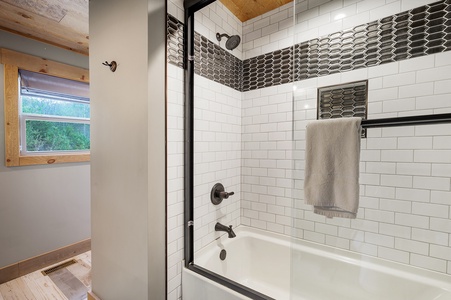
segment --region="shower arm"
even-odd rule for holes
[[[230,36],[228,34],[224,33],[225,34],[216,33],[216,37],[219,43],[221,41],[222,37],[230,38]]]

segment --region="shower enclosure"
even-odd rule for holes
[[[309,244],[321,251],[385,265],[387,261],[407,273],[417,267],[423,278],[436,278],[440,282],[450,279],[451,267],[451,50],[451,1],[298,0],[281,6],[260,16],[241,22],[220,1],[185,1],[184,33],[185,37],[184,170],[185,212],[184,216],[185,268],[252,299],[314,299],[315,295],[306,293],[314,285],[307,280],[310,275],[328,286],[318,286],[318,290],[326,289],[337,299],[352,299],[331,287],[350,274],[340,268],[328,268],[317,261],[306,268],[306,256],[294,250]],[[361,140],[359,209],[356,219],[328,218],[314,213],[311,206],[304,203],[305,129],[308,122],[319,119],[343,118],[361,116],[363,132]],[[288,238],[291,251],[274,255],[289,257],[287,273],[289,285],[282,298],[256,290],[251,278],[238,282],[203,265],[205,249],[217,249],[218,268],[222,270],[234,246],[229,246],[229,240],[239,239],[249,231],[258,236],[267,233],[270,238]],[[402,295],[389,295],[388,283],[377,286],[375,276],[361,268],[355,283],[347,290],[361,290],[365,299],[372,295],[386,299],[399,299]],[[258,244],[267,249],[261,263],[270,265],[279,258],[270,256],[272,246],[251,239],[242,246],[253,250],[242,255],[257,256]],[[220,182],[228,196],[218,204],[212,203],[212,188]],[[225,231],[214,231],[217,223],[231,227],[238,237],[230,239]],[[437,284],[437,289],[423,299],[432,299],[441,293],[449,298],[447,287]],[[215,38],[222,35],[242,37],[233,39],[233,47]],[[278,276],[276,263],[273,267],[275,282]]]

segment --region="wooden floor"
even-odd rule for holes
[[[0,285],[0,300],[72,300],[65,296],[64,294],[52,280],[49,276],[45,276],[41,273],[42,269]],[[89,251],[73,258],[78,262],[65,268],[76,277],[90,292],[91,288],[91,252]],[[42,270],[46,270],[53,266],[48,266]]]

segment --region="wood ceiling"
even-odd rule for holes
[[[0,29],[21,35],[87,55],[89,51],[88,6],[88,0],[0,0]]]
[[[248,20],[263,14],[293,1],[294,0],[220,0],[242,23]]]
[[[88,0],[0,0],[0,30],[4,30],[76,52],[86,55],[89,55],[89,37]],[[292,1],[293,0],[220,0],[225,6],[243,22],[265,13],[276,8]]]

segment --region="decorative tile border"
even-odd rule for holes
[[[233,88],[239,91],[247,91],[317,77],[358,69],[451,50],[451,0],[442,0],[372,22],[297,44],[293,47],[289,47],[242,61],[220,47],[199,34],[195,33],[195,73]],[[168,14],[168,62],[183,67],[183,24],[172,16]]]

